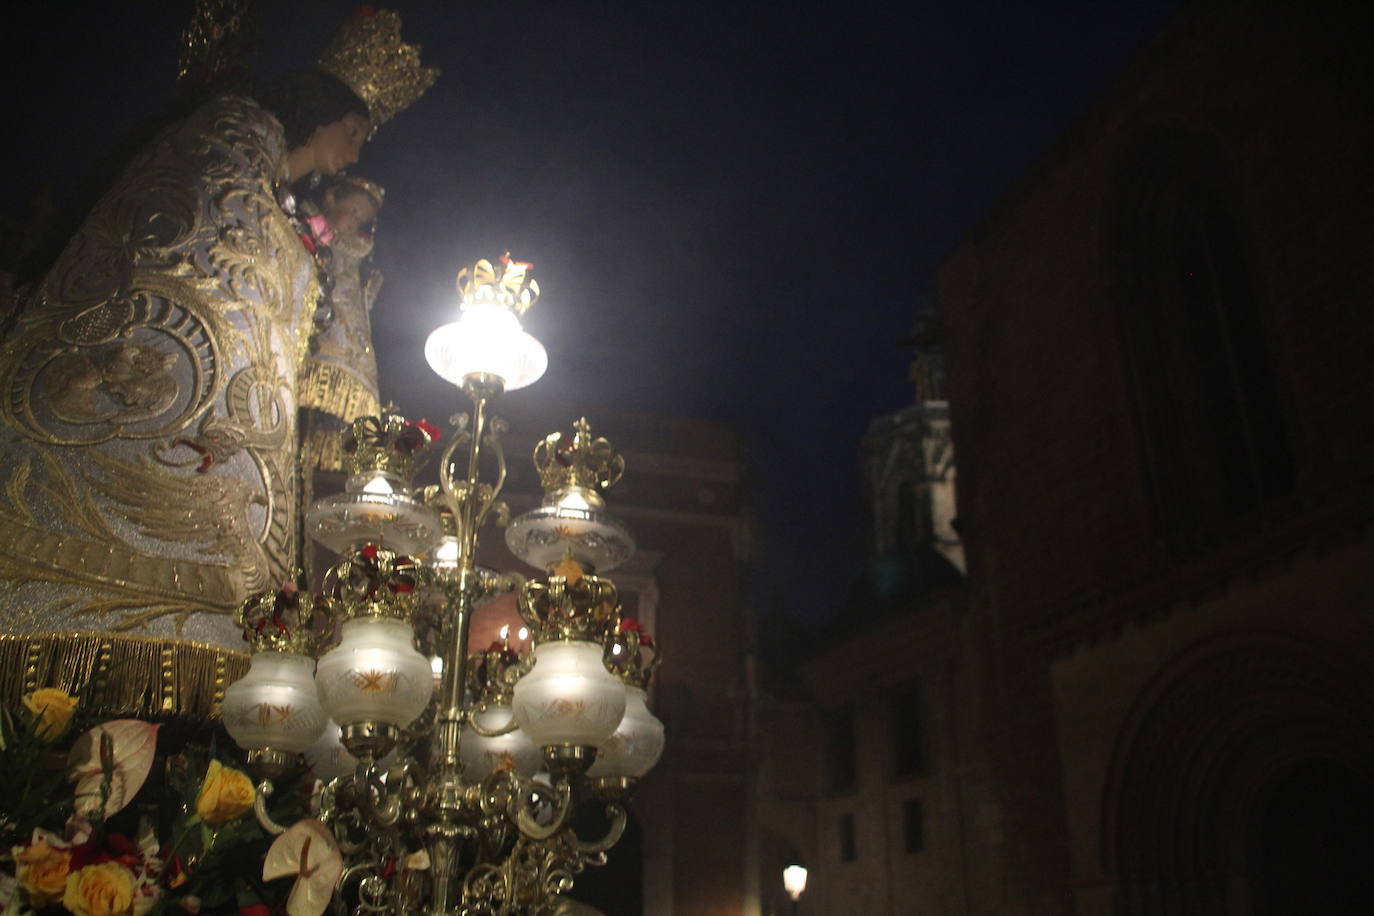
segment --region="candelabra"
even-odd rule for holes
[[[501,421],[489,414],[495,397],[538,380],[547,366],[544,348],[521,328],[519,318],[539,296],[530,266],[503,257],[496,266],[484,260],[459,273],[460,320],[435,330],[425,345],[428,363],[472,401],[440,458],[438,486],[411,493],[413,475],[441,438],[438,428],[391,413],[355,420],[342,439],[349,474],[344,493],[318,501],[305,518],[311,536],[341,555],[315,596],[294,585],[246,601],[238,616],[253,649],[249,673],[225,691],[225,726],[248,754],[257,784],[256,814],[266,831],[302,838],[285,867],[269,855],[269,872],[306,874],[311,841],[316,861],[340,861],[293,890],[292,916],[319,914],[332,902],[337,912],[463,914],[550,913],[584,867],[603,864],[626,825],[626,801],[663,749],[663,727],[646,707],[646,690],[660,658],[652,637],[632,619],[622,618],[616,588],[604,574],[629,558],[635,545],[626,528],[607,513],[602,493],[619,479],[625,464],[612,445],[579,419],[572,437],[555,432],[538,443],[533,456],[546,494],[540,507],[513,520],[499,497],[506,477]],[[498,590],[514,588],[531,637],[532,652],[518,655],[506,638],[469,657],[469,631],[475,604]],[[319,816],[288,828],[272,820],[267,804],[280,778],[307,765],[323,783],[315,800]],[[476,565],[479,531],[492,519],[504,524],[510,551],[545,573],[541,580],[498,574]],[[579,837],[573,827],[573,813],[584,800],[604,805],[609,828],[598,838]]]

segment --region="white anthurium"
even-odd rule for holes
[[[294,875],[296,880],[289,894],[286,909],[288,916],[321,916],[327,908],[344,867],[341,853],[333,834],[319,819],[301,820],[276,838],[269,849],[264,861],[262,877],[264,882]]]
[[[94,727],[78,738],[68,755],[68,779],[75,783],[75,811],[84,818],[101,811],[103,798],[103,814],[106,819],[130,803],[149,775],[155,756],[158,725],[134,719],[111,720]]]

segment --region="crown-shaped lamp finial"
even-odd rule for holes
[[[537,300],[540,294],[540,287],[533,277],[533,263],[512,260],[510,252],[506,250],[494,265],[484,257],[469,267],[465,267],[457,273],[456,284],[463,310],[487,304],[499,305],[517,316],[523,315]]]
[[[552,433],[539,442],[534,449],[533,459],[546,495],[545,502],[556,501],[571,493],[576,493],[597,509],[603,503],[599,494],[613,485],[623,476],[625,461],[611,442],[604,437],[592,438],[590,425],[584,416],[574,423],[574,433],[569,442],[561,432]]]
[[[236,609],[235,618],[253,652],[278,652],[296,655],[311,655],[319,635],[314,627],[316,615],[325,608],[318,606],[309,594],[303,594],[293,582],[288,581],[280,590],[252,594]]]
[[[403,486],[408,488],[416,472],[426,461],[433,447],[441,437],[440,429],[426,420],[409,421],[388,406],[377,415],[357,418],[343,431],[341,443],[344,467],[351,480],[380,472],[392,477]]]

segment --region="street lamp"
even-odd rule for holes
[[[603,495],[625,468],[615,448],[580,419],[571,438],[555,432],[540,442],[534,456],[546,494],[540,507],[509,523],[507,541],[512,553],[546,573],[542,579],[502,576],[475,564],[479,531],[489,518],[506,525],[509,512],[498,498],[507,475],[499,421],[487,412],[497,395],[536,382],[548,363],[543,346],[521,328],[519,318],[540,295],[530,266],[503,256],[495,266],[484,259],[457,275],[462,317],[430,334],[425,355],[437,373],[460,388],[472,402],[441,458],[438,486],[412,495],[410,479],[440,437],[437,428],[390,413],[356,420],[343,436],[348,490],[314,505],[306,520],[311,534],[344,557],[325,575],[323,595],[313,598],[291,587],[247,601],[238,616],[255,651],[249,675],[226,691],[226,721],[259,780],[256,814],[269,833],[287,833],[266,814],[274,780],[303,767],[306,750],[327,780],[318,799],[319,823],[303,826],[344,862],[333,900],[344,909],[381,915],[545,912],[584,868],[602,864],[626,827],[626,801],[663,750],[663,726],[645,704],[659,649],[635,619],[622,619],[616,586],[603,574],[629,558],[634,540],[606,510]],[[505,638],[468,658],[472,609],[483,597],[516,587],[533,652],[520,656]],[[575,805],[588,797],[604,804],[610,827],[602,838],[577,837],[572,825]],[[341,623],[341,640],[314,661]]]
[[[808,869],[795,857],[783,870],[783,883],[786,891],[793,903],[793,914],[799,913],[799,900],[806,887],[808,875]]]

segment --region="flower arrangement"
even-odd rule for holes
[[[302,819],[309,801],[306,784],[288,785],[274,797],[272,816],[299,822],[297,828],[273,838],[252,815],[257,791],[235,756],[217,747],[183,747],[170,754],[158,747],[160,725],[133,719],[84,723],[79,698],[48,687],[26,694],[17,710],[0,709],[0,879],[0,916],[150,916],[200,914],[319,916],[327,905],[333,880],[325,887],[322,876],[337,879],[343,860],[331,836],[316,836],[318,821]]]

